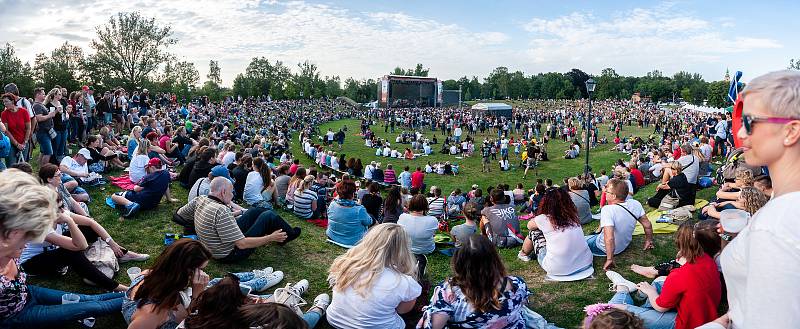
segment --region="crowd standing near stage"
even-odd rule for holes
[[[178,102],[174,95],[120,89],[96,92],[91,85],[72,92],[58,86],[21,96],[13,83],[5,86],[0,124],[0,234],[0,327],[47,328],[99,316],[122,316],[130,328],[314,328],[322,319],[334,328],[546,328],[548,323],[530,308],[528,286],[522,278],[510,274],[498,253],[499,247],[517,250],[519,262],[537,261],[551,283],[585,280],[602,269],[613,292],[596,298],[607,303],[587,305],[583,328],[792,328],[800,321],[795,274],[800,272],[800,231],[791,222],[800,197],[800,147],[800,73],[782,70],[753,79],[739,96],[745,102],[741,129],[733,131],[732,115],[663,110],[653,104],[624,101],[595,101],[591,123],[585,116],[586,101],[526,100],[508,118],[452,108],[359,109],[342,101],[325,99],[275,101],[264,99]],[[332,291],[305,303],[309,282],[268,266],[213,279],[203,270],[210,262],[237,263],[251,256],[259,248],[278,248],[307,234],[281,216],[325,222],[329,247],[342,251],[329,268],[328,283]],[[459,175],[459,158],[481,156],[484,171],[491,171],[496,160],[501,170],[510,170],[509,157],[522,165],[515,175],[524,178],[542,161],[549,161],[547,142],[558,139],[570,144],[563,157],[571,160],[601,143],[613,143],[621,159],[607,168],[558,181],[538,180],[533,187],[517,182],[484,187],[459,176],[468,185],[449,191],[425,183],[426,174]],[[152,267],[130,275],[130,286],[112,279],[121,262],[144,261],[152,256],[125,249],[92,215],[98,207],[112,206],[126,219],[158,206],[161,201],[183,204],[171,219],[183,227],[185,238],[174,241],[156,256]],[[634,248],[654,250],[653,235],[666,226],[673,230],[677,256],[657,264],[632,265],[631,270],[642,278],[625,278],[615,271],[615,257]],[[75,294],[27,284],[27,275],[59,276],[73,270],[84,282],[109,292],[95,295]],[[438,251],[451,256],[451,275],[441,283],[429,282],[428,255]],[[375,158],[359,159],[340,153],[346,138],[362,138],[365,146],[375,148]],[[402,162],[437,152],[452,155],[454,160],[413,167]],[[655,220],[633,196],[649,183],[657,186],[645,203],[660,210]],[[361,126],[320,132],[320,124],[346,118],[361,119]],[[125,190],[94,201],[87,191],[111,183]],[[718,188],[713,200],[696,199],[699,188]],[[171,192],[178,184],[190,191],[187,200],[177,200]],[[644,138],[625,133],[633,125],[653,132]],[[585,237],[581,226],[599,220],[599,230]],[[393,141],[376,138],[374,128],[397,136]],[[644,244],[633,245],[633,235],[644,234]],[[290,153],[291,143],[298,143],[304,154]],[[300,157],[308,157],[316,165],[303,167]],[[734,148],[734,133],[741,141],[741,148]],[[380,162],[391,157],[398,166]],[[604,265],[592,266],[596,256]]]

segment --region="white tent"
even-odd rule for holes
[[[725,112],[725,109],[721,108],[716,108],[704,106],[698,106],[691,104],[687,104],[682,107],[682,109],[683,109],[700,112],[709,113],[714,113]]]
[[[512,106],[504,103],[477,103],[471,107],[472,110],[484,112],[491,115],[511,117],[512,113]]]

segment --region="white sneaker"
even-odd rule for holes
[[[298,282],[294,284],[292,288],[296,291],[298,295],[302,295],[306,292],[308,291],[309,285],[309,281],[305,279],[303,279]]]
[[[621,288],[627,290],[626,292],[630,293],[634,292],[638,290],[636,284],[624,278],[618,273],[614,271],[606,271],[606,275],[612,282],[609,288],[609,290],[617,292],[624,292],[626,291],[620,291]]]
[[[518,258],[519,259],[524,262],[528,262],[532,259],[527,255],[525,254],[521,251],[520,251],[517,256]]]
[[[272,267],[266,267],[266,268],[259,270],[253,270],[252,273],[257,277],[266,277],[274,272],[274,271]]]
[[[324,293],[319,295],[314,299],[313,305],[309,311],[310,312],[316,309],[320,309],[320,314],[324,314],[326,310],[330,303],[330,297],[328,294]]]
[[[276,285],[281,282],[284,278],[284,273],[281,271],[274,271],[262,277],[262,278],[266,279],[266,283],[263,288],[258,291],[260,292],[264,291]]]

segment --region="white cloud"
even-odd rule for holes
[[[290,2],[217,0],[179,1],[143,0],[137,3],[121,2],[106,2],[66,6],[50,3],[40,12],[53,19],[36,19],[20,25],[4,24],[0,27],[0,42],[11,41],[18,47],[18,52],[25,60],[32,60],[37,52],[48,52],[65,39],[89,49],[89,39],[94,38],[94,27],[104,23],[113,12],[139,10],[145,15],[154,17],[161,23],[171,25],[179,43],[171,49],[181,59],[195,62],[204,81],[209,59],[219,60],[222,70],[223,84],[230,85],[235,75],[243,71],[252,57],[260,56],[282,61],[294,69],[296,63],[308,59],[317,64],[323,75],[338,75],[342,77],[373,78],[386,74],[395,66],[412,67],[418,62],[432,68],[431,73],[449,77],[474,74],[481,75],[498,65],[495,61],[497,49],[491,49],[478,53],[472,50],[474,45],[492,47],[504,44],[509,38],[505,33],[493,31],[472,31],[461,26],[415,17],[405,13],[373,12],[356,12],[323,4],[313,4],[301,1]],[[19,11],[32,11],[33,4],[21,2]],[[8,12],[0,13],[0,22],[12,15]],[[464,63],[469,63],[470,68],[464,69]],[[73,17],[66,22],[62,17]],[[54,34],[58,31],[71,34]],[[63,27],[69,21],[70,28]]]
[[[617,13],[610,18],[598,17],[589,12],[576,12],[551,19],[534,18],[520,26],[531,35],[526,55],[540,67],[552,67],[565,68],[579,66],[591,72],[598,72],[605,67],[613,67],[619,72],[641,72],[651,67],[669,71],[683,70],[692,65],[715,65],[720,63],[725,55],[761,49],[782,48],[777,40],[743,36],[730,37],[724,34],[725,28],[733,23],[725,18],[715,24],[687,13],[682,13],[672,4],[667,4],[647,9],[639,8]]]

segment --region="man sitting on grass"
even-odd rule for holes
[[[133,191],[121,192],[116,193],[111,196],[113,202],[117,205],[124,206],[123,217],[128,218],[132,217],[137,211],[152,209],[156,207],[161,199],[167,193],[171,179],[168,171],[162,169],[162,162],[157,158],[151,158],[145,168],[147,173],[138,184],[134,187]]]
[[[272,211],[257,207],[245,211],[241,210],[232,211],[233,185],[226,177],[216,177],[211,181],[209,196],[202,195],[193,199],[190,203],[180,208],[176,214],[186,221],[194,224],[199,240],[211,251],[214,258],[224,262],[235,262],[247,258],[254,252],[256,248],[272,242],[283,244],[288,243],[300,235],[300,228],[293,228],[285,221]],[[238,220],[233,216],[239,216]]]
[[[585,237],[591,252],[596,256],[606,256],[606,261],[602,269],[607,270],[614,266],[614,255],[619,254],[627,248],[632,239],[632,234],[638,221],[644,229],[645,237],[644,250],[653,249],[653,234],[652,225],[640,203],[633,198],[626,200],[628,193],[628,186],[625,181],[617,178],[610,179],[604,188],[608,204],[601,208],[600,233]]]

